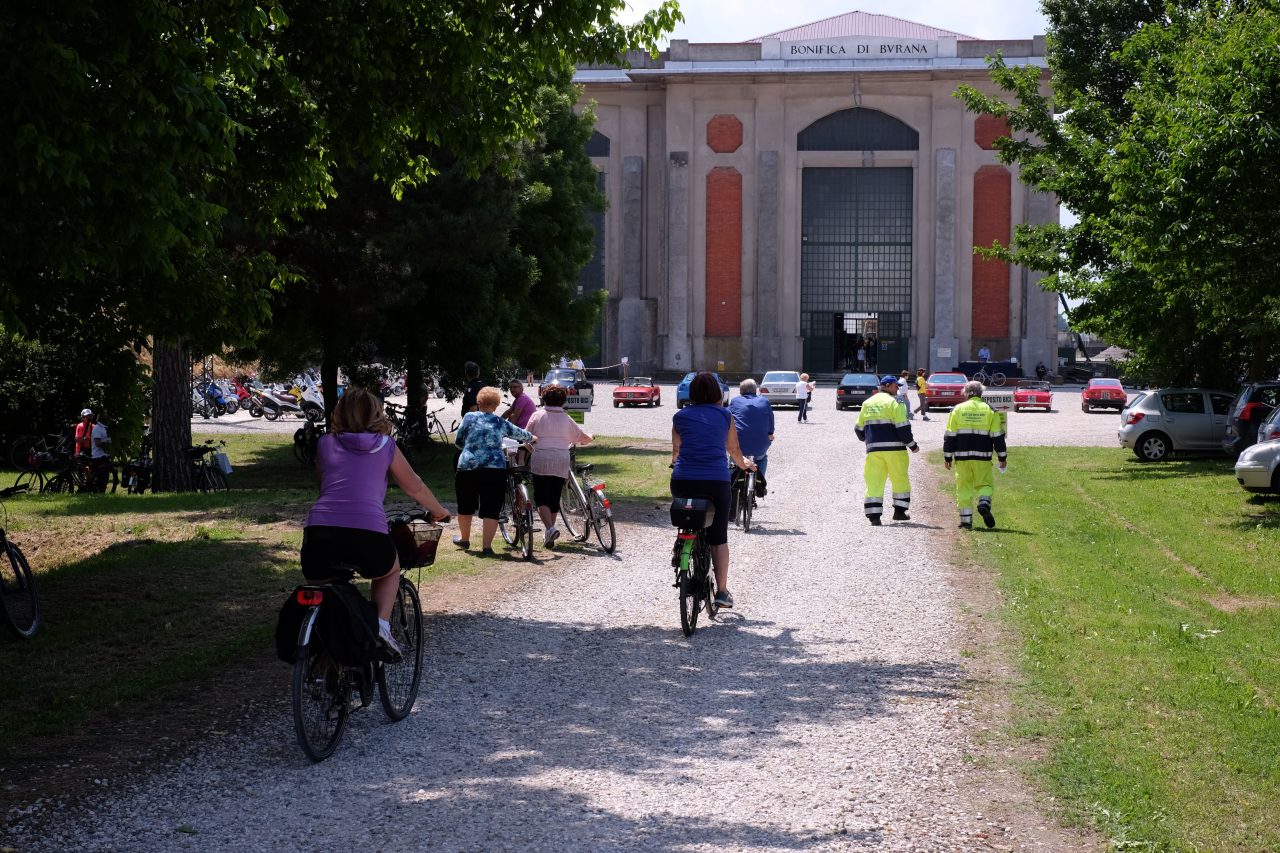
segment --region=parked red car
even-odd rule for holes
[[[926,381],[926,394],[930,408],[944,408],[953,407],[965,401],[966,397],[964,391],[965,384],[969,381],[967,376],[962,373],[935,373],[929,376]]]
[[[1052,387],[1049,382],[1037,380],[1020,380],[1014,390],[1014,411],[1033,408],[1042,408],[1046,411],[1052,411]]]
[[[1121,383],[1118,379],[1095,377],[1089,381],[1082,393],[1081,402],[1082,411],[1087,413],[1096,408],[1108,408],[1120,411],[1124,409],[1127,399],[1127,395]]]
[[[661,394],[659,386],[650,377],[635,377],[625,381],[613,390],[613,404],[615,408],[625,405],[631,406],[646,405],[652,407],[661,406]]]

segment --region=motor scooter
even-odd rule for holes
[[[274,421],[283,415],[291,414],[297,417],[304,417],[296,396],[286,391],[279,391],[269,388],[265,388],[254,391],[249,404],[251,417],[264,417],[269,421]]]

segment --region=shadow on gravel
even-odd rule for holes
[[[748,536],[802,536],[809,535],[808,531],[791,528],[772,528],[767,526],[768,522],[762,522],[755,520],[752,525]]]
[[[428,671],[412,737],[397,747],[396,787],[403,792],[397,824],[429,826],[436,849],[496,849],[516,838],[524,849],[611,850],[680,851],[702,845],[739,849],[797,849],[853,840],[872,845],[883,840],[878,831],[842,826],[806,826],[803,813],[789,819],[787,807],[770,808],[771,823],[718,819],[715,792],[701,788],[706,778],[689,771],[707,760],[726,762],[714,772],[761,773],[745,785],[759,796],[762,809],[803,781],[803,774],[773,784],[766,775],[781,766],[777,753],[789,750],[803,763],[807,747],[795,739],[804,726],[825,725],[835,732],[901,714],[917,703],[958,698],[962,672],[952,663],[832,659],[829,646],[809,646],[768,622],[727,619],[701,629],[687,641],[673,626],[602,627],[480,614],[433,618],[428,648],[438,650]],[[824,749],[845,749],[850,743],[830,742]]]

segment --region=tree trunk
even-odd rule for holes
[[[321,369],[321,382],[323,389],[323,395],[326,420],[330,417],[337,403],[338,397],[338,364],[327,352],[322,356]]]
[[[406,411],[410,420],[420,420],[423,416],[425,402],[424,398],[422,361],[416,352],[411,352],[408,357],[406,368]]]
[[[191,445],[192,402],[190,384],[190,362],[184,341],[180,338],[174,341],[156,341],[153,348],[153,384],[151,434],[154,464],[153,484],[155,492],[176,492],[191,491],[193,487],[192,467],[185,452]]]

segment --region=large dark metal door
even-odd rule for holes
[[[905,370],[910,327],[912,293],[913,169],[906,168],[805,168],[802,177],[801,330],[804,340],[803,369],[813,374],[842,371],[847,354],[838,335],[852,318],[874,319],[879,342],[875,368],[885,373]]]

